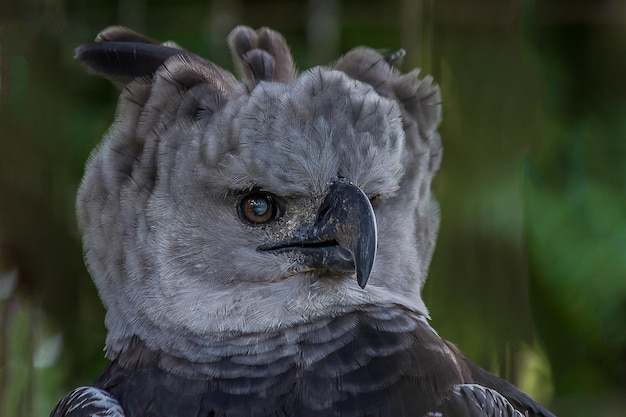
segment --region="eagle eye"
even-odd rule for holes
[[[240,202],[240,207],[241,213],[245,219],[253,223],[258,224],[266,223],[277,218],[278,214],[278,207],[272,195],[262,192],[252,192],[252,193],[245,195]]]

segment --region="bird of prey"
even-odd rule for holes
[[[421,293],[438,231],[438,209],[429,187],[443,155],[437,128],[440,121],[440,92],[431,77],[418,78],[418,71],[402,74],[393,65],[401,54],[385,56],[369,48],[355,48],[329,66],[317,66],[298,74],[283,36],[269,29],[234,28],[228,39],[239,77],[171,42],[161,43],[122,26],[103,30],[94,42],[79,46],[75,55],[89,70],[107,78],[122,88],[115,120],[88,163],[76,202],[86,261],[106,310],[108,366],[91,386],[77,388],[62,399],[51,415],[55,417],[111,416],[116,417],[313,417],[493,417],[554,416],[512,385],[472,363],[431,328]]]

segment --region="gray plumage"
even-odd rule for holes
[[[106,355],[111,365],[88,391],[100,402],[103,393],[117,401],[127,416],[243,416],[247,415],[318,416],[458,416],[551,416],[514,387],[468,362],[427,325],[428,313],[421,296],[439,225],[438,209],[429,187],[441,160],[441,144],[436,130],[441,118],[439,90],[430,77],[418,78],[418,70],[402,75],[376,51],[364,47],[352,50],[328,67],[315,67],[297,75],[285,39],[269,29],[236,28],[227,39],[241,79],[172,43],[163,44],[119,26],[98,34],[97,42],[77,48],[77,58],[93,71],[123,86],[114,123],[89,161],[76,203],[87,263],[107,311]],[[71,404],[76,393],[65,398],[52,415],[82,417]]]

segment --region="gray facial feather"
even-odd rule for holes
[[[231,335],[282,329],[312,321],[336,316],[371,304],[404,306],[420,314],[428,315],[420,294],[434,247],[438,225],[437,207],[429,188],[438,167],[442,148],[435,130],[440,120],[439,91],[430,78],[419,80],[416,72],[402,75],[373,50],[359,47],[338,60],[333,67],[315,67],[297,76],[284,39],[273,31],[238,27],[228,39],[243,82],[239,82],[227,71],[186,51],[168,57],[154,73],[129,82],[121,93],[115,120],[88,163],[77,201],[79,222],[83,235],[86,261],[107,310],[107,356],[113,360],[136,335],[152,349],[194,356],[203,344],[209,345]],[[362,290],[353,278],[339,279],[314,272],[295,272],[292,259],[256,250],[261,244],[286,238],[302,223],[312,222],[331,180],[339,175],[349,179],[375,201],[379,247],[368,286]],[[283,216],[272,224],[256,226],[243,221],[238,212],[239,197],[252,188],[274,193],[285,207]],[[146,42],[150,39],[116,27],[100,37]]]

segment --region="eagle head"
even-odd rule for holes
[[[115,120],[89,161],[76,202],[88,266],[107,310],[107,354],[112,359],[136,336],[162,351],[184,350],[186,345],[248,332],[262,332],[349,312],[364,304],[398,304],[427,315],[420,293],[435,243],[438,224],[437,206],[429,188],[442,154],[437,129],[440,120],[439,91],[430,78],[418,79],[417,70],[403,75],[382,55],[368,48],[353,49],[330,66],[318,66],[297,74],[285,41],[276,31],[236,27],[228,40],[240,77],[171,43],[161,44],[122,27],[104,30],[94,42],[77,48],[77,58],[93,71],[123,86]]]

